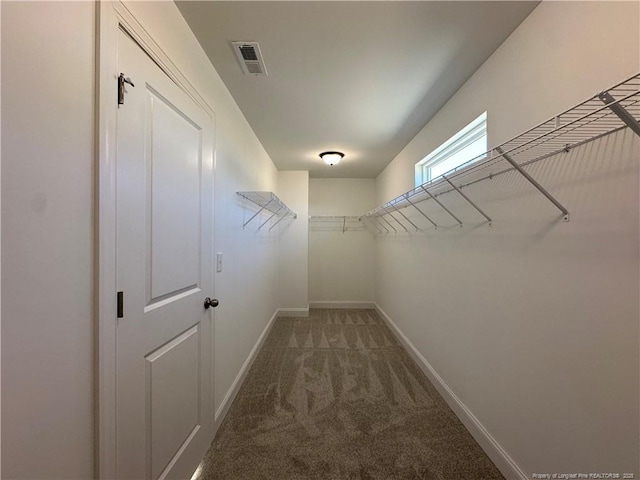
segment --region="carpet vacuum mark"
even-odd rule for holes
[[[204,460],[200,480],[299,480],[316,479],[407,480],[411,479],[464,480],[503,479],[503,477],[374,310],[348,310],[312,309],[308,318],[277,318]]]

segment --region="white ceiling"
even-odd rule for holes
[[[312,177],[375,177],[401,150],[537,5],[534,1],[440,1],[178,1],[178,7],[266,150],[280,170],[309,170]],[[232,48],[231,41],[255,41],[259,43],[268,73],[267,77],[244,76]],[[340,164],[329,168],[317,156],[324,150],[340,150],[346,155]]]

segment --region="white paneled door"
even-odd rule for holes
[[[212,251],[213,231],[213,121],[185,91],[178,87],[124,31],[118,33],[118,68],[127,80],[117,114],[117,290],[123,297],[117,325],[116,410],[116,454],[117,476],[122,479],[154,479],[189,478],[208,448],[213,432],[212,360],[212,309],[205,308],[205,297],[213,297]]]

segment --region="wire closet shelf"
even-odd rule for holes
[[[419,228],[400,210],[410,207],[416,210],[436,228],[437,224],[416,205],[426,200],[433,200],[461,225],[461,221],[436,198],[452,191],[461,196],[491,225],[492,219],[463,191],[465,187],[515,170],[522,175],[562,213],[565,221],[569,221],[569,211],[527,172],[523,167],[561,153],[628,127],[640,136],[640,77],[639,73],[505,142],[438,177],[406,192],[362,216],[362,220],[373,227],[380,233],[391,233]]]
[[[309,217],[309,230],[327,230],[334,231],[341,230],[343,234],[347,231],[361,230],[365,230],[366,228],[362,221],[362,217],[358,216],[342,215],[343,216],[323,215],[313,215]]]
[[[262,212],[270,213],[266,219],[260,223],[258,230],[262,229],[263,227],[271,222],[269,232],[279,223],[286,218],[291,218],[295,220],[298,215],[293,211],[280,199],[272,192],[268,191],[238,191],[237,194],[241,197],[260,207],[250,218],[243,223],[243,229],[253,220],[259,217]]]

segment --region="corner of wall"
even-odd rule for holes
[[[274,230],[279,237],[279,305],[282,312],[308,312],[309,303],[308,280],[308,245],[309,185],[309,171],[279,171],[278,176],[278,196],[288,207],[296,213],[296,219],[284,219]]]

